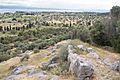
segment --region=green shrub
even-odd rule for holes
[[[68,45],[63,45],[60,49],[59,54],[60,64],[63,64],[66,60],[67,62],[68,53],[67,49]]]
[[[16,34],[18,32],[15,30],[11,30],[10,34],[11,33],[12,34]]]
[[[2,53],[4,54],[0,54],[0,62],[3,61],[5,61],[11,58],[12,57],[8,54]]]
[[[68,45],[67,44],[62,46],[61,47],[59,53],[59,60],[61,69],[61,73],[62,72],[66,71],[67,73],[69,66],[69,64],[67,59],[68,55],[68,53],[67,49]]]
[[[38,53],[39,51],[39,49],[38,48],[34,48],[34,53]]]

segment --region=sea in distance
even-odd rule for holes
[[[83,11],[75,10],[70,10],[58,9],[0,9],[0,13],[7,13],[8,12],[13,13],[17,11],[30,12],[81,12]]]
[[[101,12],[99,13],[105,12],[109,12],[105,10],[77,10],[63,9],[0,9],[0,13],[7,13],[8,12],[13,13],[17,11],[30,12]]]

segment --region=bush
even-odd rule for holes
[[[69,64],[67,59],[68,55],[68,53],[67,49],[68,45],[64,45],[60,48],[59,55],[59,61],[61,69],[61,72],[65,72],[66,71],[67,72],[69,68]]]
[[[67,49],[68,45],[63,45],[60,49],[59,54],[60,64],[63,64],[66,60],[67,62],[68,53]]]
[[[4,54],[0,54],[0,62],[5,61],[11,58],[12,57],[8,54],[2,53]]]
[[[14,57],[18,55],[18,54],[22,54],[22,50],[18,49],[14,50],[16,51],[12,51],[12,53]]]
[[[14,48],[17,50],[21,50],[19,51],[13,51],[13,55],[11,56],[17,56],[15,55],[22,53],[20,52],[25,52],[27,50],[35,50],[33,51],[38,52],[38,49],[41,49],[46,48],[53,45],[58,42],[64,40],[69,39],[70,37],[69,33],[69,29],[67,28],[54,28],[50,27],[52,28],[46,28],[42,29],[40,28],[28,30],[23,30],[18,32],[18,35],[14,36],[1,37],[0,40],[0,50],[1,52],[5,52],[5,54],[7,50],[10,50]],[[12,29],[11,33],[14,34],[17,32],[13,30]]]
[[[34,53],[38,53],[39,51],[39,49],[38,48],[34,48]]]
[[[91,33],[91,35],[93,42],[99,45],[104,46],[110,46],[111,45],[110,40],[107,39],[109,39],[106,33],[106,29],[104,24],[102,22],[98,21],[94,24],[93,30],[92,28]]]
[[[11,33],[12,34],[16,34],[18,32],[15,30],[11,30],[10,34]]]

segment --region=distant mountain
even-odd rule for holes
[[[52,8],[41,8],[35,7],[31,7],[17,6],[10,6],[6,5],[8,6],[0,5],[0,9],[34,9],[32,10],[36,9],[43,10],[41,9],[46,10],[62,10],[60,11],[65,10],[67,13],[67,11],[71,11],[75,12],[73,11],[77,12],[75,11],[80,12],[101,12],[99,13],[109,12],[109,10],[99,9],[84,9],[86,10],[82,9],[66,9]]]
[[[0,5],[0,9],[46,9],[51,10],[49,9],[56,10],[66,10],[68,9],[64,9],[52,8],[42,8],[34,7],[30,7],[18,6],[6,6]]]
[[[22,9],[27,7],[15,6],[6,6],[0,5],[0,9]]]

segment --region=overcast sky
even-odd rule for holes
[[[0,0],[0,5],[9,6],[19,6],[32,7],[47,8],[53,8],[68,9],[102,9],[107,10],[111,9],[112,6],[116,5],[120,6],[120,0]]]

